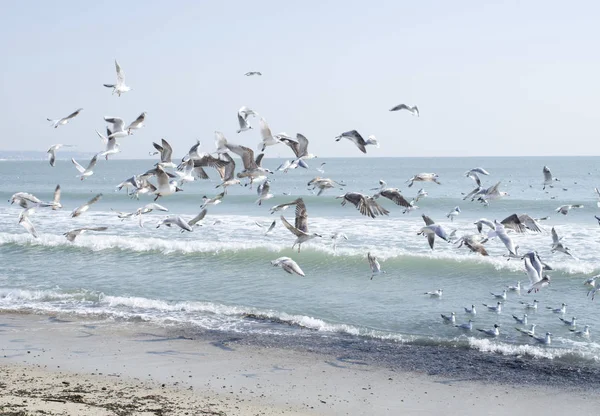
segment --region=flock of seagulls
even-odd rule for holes
[[[256,183],[257,203],[259,207],[273,196],[269,176],[274,172],[262,165],[265,152],[274,145],[290,149],[290,157],[277,170],[285,173],[298,168],[308,169],[308,162],[316,156],[309,152],[309,140],[301,133],[291,136],[284,132],[274,134],[265,118],[256,111],[242,105],[237,112],[238,135],[253,130],[257,123],[261,138],[256,147],[258,155],[252,148],[229,141],[222,132],[215,131],[215,150],[210,153],[202,152],[199,140],[192,145],[177,164],[174,160],[174,150],[166,139],[152,143],[154,150],[148,153],[160,159],[146,171],[135,173],[117,186],[119,190],[125,189],[128,195],[137,199],[144,195],[154,196],[154,201],[130,213],[115,211],[120,219],[137,217],[143,228],[142,216],[153,211],[169,211],[155,201],[183,192],[188,183],[209,178],[207,169],[214,169],[222,181],[215,187],[223,189],[217,196],[203,196],[199,214],[194,218],[186,219],[179,215],[170,215],[159,222],[156,227],[177,227],[183,232],[191,232],[204,221],[210,206],[220,204],[227,198],[227,187],[244,184],[251,190]],[[513,213],[501,221],[482,218],[475,222],[473,232],[457,238],[456,231],[449,230],[426,215],[422,215],[424,224],[417,233],[425,237],[432,251],[439,240],[456,244],[482,256],[489,256],[485,246],[496,239],[507,249],[506,257],[523,260],[524,272],[530,283],[522,289],[528,293],[540,291],[551,283],[551,278],[546,272],[552,268],[544,263],[535,250],[520,255],[514,237],[523,233],[542,233],[540,222],[547,218],[533,218],[524,213]],[[402,212],[406,214],[418,209],[417,202],[429,195],[423,188],[412,198],[403,195],[399,188],[390,186],[382,179],[372,195],[346,190],[347,184],[330,178],[318,176],[308,182],[307,186],[321,196],[330,189],[344,190],[344,194],[336,196],[343,206],[350,204],[363,216],[374,218],[391,213],[379,202],[383,198],[402,208]],[[120,142],[145,127],[147,113],[143,112],[128,124],[121,117],[105,116],[106,135],[96,131],[105,147],[84,164],[71,160],[82,181],[92,176],[101,157],[106,159],[120,152]],[[322,234],[309,231],[308,210],[303,198],[297,198],[292,201],[271,207],[271,214],[294,207],[294,223],[290,223],[282,213],[278,220],[295,237],[291,247],[300,253],[302,245],[316,238],[324,238]],[[34,238],[39,237],[31,218],[36,209],[61,210],[60,187],[57,185],[53,201],[45,202],[26,192],[15,193],[9,201],[23,208],[18,221]],[[487,205],[510,195],[500,189],[501,181],[485,187],[481,178],[492,175],[485,168],[476,167],[466,171],[464,176],[474,181],[475,188],[463,194],[463,201],[477,202]],[[373,134],[366,139],[356,130],[348,130],[335,137],[335,141],[348,140],[366,155],[368,146],[381,146]],[[133,89],[125,84],[125,73],[115,59],[116,84],[102,84],[119,97]],[[509,287],[500,294],[493,294],[496,304],[483,304],[488,311],[500,314],[510,292],[520,292],[522,287],[519,281],[516,286]],[[281,257],[270,262],[273,266],[280,267],[287,273],[306,276],[301,267],[291,257]],[[406,181],[408,189],[418,182],[431,182],[442,185],[439,175],[432,172],[422,172],[414,175]],[[553,227],[551,251],[573,256]],[[374,253],[368,251],[367,258],[371,272],[370,279],[385,273]],[[84,232],[102,232],[108,229],[104,226],[68,230],[64,235],[71,242]],[[67,116],[59,119],[48,119],[55,129],[73,121],[84,110],[80,108]],[[75,218],[83,214],[103,197],[99,194],[72,211],[71,217]],[[390,112],[405,111],[416,117],[420,116],[418,106],[400,104],[390,108]],[[51,168],[56,165],[56,152],[72,144],[53,144],[47,151]],[[549,168],[544,165],[542,188],[552,187],[559,179],[553,176]],[[566,216],[572,209],[583,208],[579,203],[559,206],[555,211]],[[348,237],[341,232],[330,234],[334,251],[338,242]],[[498,337],[499,324],[490,329],[476,329],[489,336]],[[463,211],[456,205],[446,216],[452,222]],[[442,316],[444,322],[456,324],[456,312]],[[268,235],[278,223],[275,219],[269,226],[257,223]],[[456,326],[463,330],[472,330],[474,319]],[[598,290],[594,279],[588,282],[592,299]],[[444,292],[440,289],[425,294],[432,297],[441,298]],[[549,345],[551,333],[544,337],[535,339]],[[477,311],[473,305],[464,312],[474,317]],[[245,76],[263,76],[259,71],[248,71]],[[527,323],[527,315],[514,319],[520,324]],[[325,173],[323,162],[316,170],[321,174]],[[534,326],[526,333],[535,338]],[[568,325],[574,330],[576,323],[574,318]],[[234,154],[241,160],[241,165],[233,159]],[[598,204],[600,208],[600,191],[594,189],[599,198]],[[583,332],[589,335],[589,326]],[[535,300],[532,308],[538,308]]]

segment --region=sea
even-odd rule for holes
[[[145,213],[141,227],[139,218],[119,219],[116,212],[131,212],[153,201],[153,195],[141,195],[139,200],[115,188],[123,180],[152,168],[156,160],[99,160],[93,175],[81,181],[71,161],[58,159],[55,168],[45,161],[0,161],[0,254],[0,312],[57,316],[133,326],[140,321],[190,335],[207,333],[290,346],[339,348],[344,355],[359,347],[365,356],[393,361],[397,351],[450,351],[452,356],[477,354],[480,360],[498,359],[534,361],[543,366],[599,370],[600,364],[600,293],[594,302],[584,281],[600,272],[600,225],[594,216],[600,214],[595,186],[600,186],[600,157],[354,158],[317,158],[308,161],[308,169],[276,171],[283,159],[265,159],[262,165],[276,172],[269,176],[273,198],[257,204],[256,186],[231,186],[220,204],[209,206],[205,220],[191,232],[156,225],[169,214],[189,219],[199,214],[203,196],[213,197],[221,192],[217,172],[207,168],[210,178],[183,184],[184,191],[157,200],[170,211]],[[437,238],[433,251],[420,233],[424,213],[457,237],[477,233],[474,222],[482,218],[499,221],[515,213],[539,218],[543,232],[509,233],[522,254],[534,249],[550,268],[551,284],[537,293],[526,293],[529,283],[522,259],[509,257],[504,245],[497,237],[486,243],[487,257]],[[411,200],[422,187],[428,193],[410,213],[383,197],[377,201],[389,211],[389,216],[364,217],[355,207],[336,198],[346,192],[375,193],[381,179]],[[30,217],[39,235],[36,239],[17,223],[21,208],[8,202],[15,192],[27,192],[49,201],[57,184],[62,188],[62,210],[38,209]],[[295,238],[279,221],[280,214],[293,224],[294,208],[271,214],[270,207],[302,197],[307,208],[309,231],[323,236],[303,244],[300,252],[292,248]],[[480,175],[484,188],[500,182],[500,190],[509,194],[488,204],[462,199],[475,185],[464,173],[477,166],[488,170],[489,176]],[[537,323],[536,334],[553,333],[549,346],[514,329],[530,327],[517,324],[513,315],[521,318],[527,312],[529,324]],[[317,175],[346,184],[316,195],[306,184]],[[508,293],[501,313],[489,312],[483,304],[494,305],[498,300],[492,295],[520,281],[524,289]],[[284,255],[295,259],[306,276],[290,275],[270,262]],[[107,231],[83,233],[71,243],[62,235],[73,228],[107,226]],[[406,180],[421,172],[437,172],[441,184],[420,181],[409,187]],[[100,192],[104,197],[78,218],[70,218],[71,211]],[[558,318],[570,319],[577,317],[577,331],[590,324],[591,338],[580,337]],[[474,319],[472,333],[445,323],[441,316],[455,312],[457,325]],[[573,256],[551,251],[553,227]],[[367,256],[369,252],[377,257],[384,272],[372,278]],[[548,166],[558,181],[543,190],[543,166]],[[495,323],[500,327],[500,336],[493,338],[476,329],[491,329]],[[583,204],[563,216],[555,210],[565,204]],[[424,293],[443,288],[442,298],[432,298]],[[537,310],[526,310],[522,303],[540,302]],[[446,215],[458,205],[461,211],[452,221]],[[474,318],[463,310],[473,304],[478,311]],[[334,248],[333,233],[345,234]],[[566,314],[550,311],[566,303]],[[277,223],[271,234],[264,233],[274,219]],[[452,366],[443,358],[440,365]]]

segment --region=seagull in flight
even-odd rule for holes
[[[569,252],[569,248],[564,246],[561,241],[563,237],[559,237],[554,227],[553,227],[551,231],[552,239],[552,245],[551,250],[553,253],[557,251],[561,252],[570,256],[573,257],[571,253]]]
[[[275,195],[269,193],[270,189],[270,181],[266,180],[257,187],[257,190],[258,198],[256,201],[260,207],[263,201],[271,198]]]
[[[99,193],[94,197],[84,204],[78,207],[74,210],[72,212],[70,215],[73,218],[80,216],[83,213],[89,210],[90,207],[97,202],[102,198],[102,193]]]
[[[258,71],[250,71],[245,73],[245,76],[262,76],[262,73]]]
[[[436,236],[450,243],[448,235],[442,226],[438,224],[430,224],[432,225],[427,225],[421,228],[418,235],[426,235],[429,245],[432,250],[434,249],[434,244]]]
[[[293,250],[297,244],[298,246],[298,252],[300,252],[301,244],[314,238],[318,237],[322,237],[320,234],[308,232],[308,226],[307,221],[308,217],[305,204],[302,198],[296,199],[295,221],[295,225],[291,225],[282,214],[280,218],[284,226],[293,234],[297,237],[292,247]]]
[[[296,274],[300,276],[305,276],[305,274],[299,266],[294,260],[289,257],[281,257],[274,260],[270,263],[275,267],[281,267],[285,271],[290,274]]]
[[[237,133],[239,133],[252,129],[252,128],[248,123],[248,118],[250,115],[257,116],[257,113],[245,106],[242,106],[238,111],[237,115],[239,126],[240,127],[237,131]]]
[[[543,183],[543,190],[545,190],[547,186],[552,188],[553,186],[553,182],[555,181],[559,181],[559,179],[552,176],[551,172],[547,166],[544,166],[543,169],[544,182]]]
[[[80,108],[67,116],[59,119],[53,120],[55,119],[46,119],[52,123],[52,127],[56,128],[59,126],[67,124],[70,120],[77,116],[83,109],[84,108]]]
[[[76,175],[83,181],[86,177],[88,177],[94,174],[93,170],[97,162],[98,154],[97,154],[93,156],[93,157],[90,161],[87,167],[88,168],[85,168],[78,163],[74,158],[70,159],[80,173],[80,175]]]
[[[407,183],[409,183],[408,187],[412,187],[415,181],[416,182],[433,182],[438,184],[438,185],[442,184],[437,180],[439,179],[439,175],[435,173],[420,173],[416,175],[415,175],[408,180]]]
[[[381,273],[386,273],[385,271],[381,270],[381,268],[379,263],[377,257],[368,252],[367,257],[372,273],[370,280],[373,280],[373,277]]]
[[[571,209],[576,208],[582,208],[585,206],[581,204],[574,204],[572,205],[563,205],[557,208],[555,211],[564,215],[567,215]]]
[[[147,113],[143,111],[134,121],[130,123],[128,127],[125,129],[129,135],[133,135],[132,130],[136,130],[141,128],[144,127],[144,123]]]
[[[112,133],[107,137],[112,138],[116,138],[118,139],[129,136],[129,131],[125,127],[125,123],[122,118],[116,117],[105,116],[104,119],[106,122],[112,124]]]
[[[338,199],[343,199],[341,205],[344,206],[348,202],[352,203],[359,211],[363,215],[368,216],[374,218],[379,215],[388,215],[389,211],[379,205],[372,197],[368,196],[355,192],[349,192],[345,194],[335,198]]]
[[[177,216],[170,216],[164,219],[157,224],[156,228],[159,228],[162,224],[168,227],[175,226],[180,228],[185,231],[193,232],[192,226],[180,216],[176,215]]]
[[[105,226],[101,226],[103,227],[87,227],[71,230],[63,234],[67,239],[68,241],[72,242],[81,234],[87,231],[94,231],[98,232],[101,231],[105,231],[109,228]]]
[[[339,142],[343,137],[353,142],[359,149],[363,153],[367,154],[366,145],[373,145],[379,148],[379,143],[373,136],[369,136],[368,140],[364,140],[362,136],[355,130],[351,130],[341,134],[334,139]]]
[[[47,151],[49,159],[50,166],[54,167],[55,166],[56,158],[56,151],[61,148],[64,147],[74,147],[73,145],[63,144],[53,144]]]
[[[117,84],[103,84],[105,87],[113,89],[112,94],[116,94],[120,97],[122,93],[128,92],[132,89],[125,85],[125,75],[122,69],[115,59],[115,64],[117,79]]]
[[[537,293],[540,289],[550,284],[550,278],[548,275],[544,275],[544,266],[536,252],[532,251],[523,256],[524,262],[525,270],[530,282],[530,286],[527,293],[531,293],[532,291]],[[534,301],[534,309],[538,308],[537,307],[537,301]]]
[[[461,213],[459,206],[456,206],[455,208],[448,213],[446,217],[449,218],[452,222],[454,218],[455,217]]]
[[[411,106],[404,104],[400,104],[393,107],[389,110],[391,112],[403,110],[407,110],[411,115],[419,117],[420,116],[418,107],[416,105],[412,106]]]
[[[518,247],[515,246],[513,241],[507,233],[504,226],[496,220],[494,220],[494,230],[488,232],[488,238],[498,237],[502,242],[505,246],[509,252],[509,255],[517,256],[517,251]]]

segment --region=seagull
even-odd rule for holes
[[[200,223],[205,217],[207,213],[207,209],[205,208],[206,209],[202,209],[200,213],[189,221],[188,220],[188,225],[190,225],[192,227],[197,226],[201,226],[202,224]],[[183,233],[186,230],[182,230]]]
[[[538,337],[534,335],[530,335],[530,337],[534,338],[537,342],[547,345],[551,344],[551,338],[552,334],[550,332],[546,332],[545,337]]]
[[[470,173],[480,174],[487,175],[485,176],[490,175],[488,171],[481,167],[476,167],[471,169],[465,173],[465,176],[469,176]]]
[[[285,210],[290,206],[295,205],[300,201],[302,201],[302,198],[299,198],[289,203],[285,203],[274,206],[270,209],[270,213],[272,214],[276,212]]]
[[[483,227],[484,225],[488,227],[492,230],[495,230],[495,223],[485,218],[481,218],[483,219],[480,219],[474,223],[476,226],[479,233],[482,233]]]
[[[160,145],[154,142],[152,143],[156,150],[160,152],[160,158],[161,160],[158,165],[165,169],[169,167],[174,168],[177,166],[172,162],[172,156],[173,150],[171,146],[165,139],[161,139],[161,143]]]
[[[590,336],[590,332],[589,330],[590,326],[586,324],[583,330],[576,331],[575,329],[570,329],[571,333],[572,331],[574,335],[585,338],[589,338]]]
[[[76,168],[81,174],[82,175],[78,175],[75,177],[81,177],[79,178],[83,181],[86,177],[93,175],[93,169],[95,166],[97,162],[98,154],[97,154],[93,156],[93,157],[90,161],[86,169],[78,163],[78,161],[77,163],[73,157],[71,160],[73,164],[74,164]]]
[[[551,231],[552,235],[552,241],[553,239],[551,251],[554,253],[554,252],[558,251],[568,255],[572,257],[572,255],[569,251],[569,248],[564,246],[562,242],[561,243],[562,238],[559,238],[557,232],[556,233],[554,226]]]
[[[262,76],[262,73],[258,71],[250,71],[246,73],[245,72],[245,76]]]
[[[434,182],[439,185],[442,184],[438,181],[439,177],[436,173],[418,173],[420,174],[415,175],[408,180],[407,183],[409,183],[408,187],[413,187],[411,186],[415,183],[413,182]]]
[[[473,327],[473,325],[472,325],[474,321],[473,320],[469,320],[467,323],[463,323],[458,325],[454,325],[455,327],[463,330],[472,331]]]
[[[529,330],[523,328],[515,327],[515,329],[524,335],[529,335],[527,336],[535,335],[535,329],[537,325],[538,324],[531,324]]]
[[[107,137],[112,138],[114,137],[118,139],[126,137],[130,134],[128,132],[125,128],[125,124],[122,118],[117,117],[113,117],[105,116],[104,119],[107,123],[112,124],[112,133]]]
[[[460,206],[456,206],[455,208],[448,213],[446,217],[451,219],[452,222],[453,220],[453,218],[458,215],[459,215],[461,211],[459,207]]]
[[[269,193],[270,187],[270,181],[266,180],[257,187],[257,193],[259,197],[256,201],[260,207],[263,201],[271,198],[275,195]]]
[[[491,292],[490,293],[492,296],[498,299],[506,300],[507,298],[507,290],[503,290],[502,294],[495,294]]]
[[[169,227],[173,225],[177,226],[183,230],[190,232],[194,231],[193,230],[192,226],[180,216],[178,215],[176,216],[170,216],[164,219],[157,224],[156,228],[158,228],[162,225]]]
[[[600,275],[595,275],[588,279],[583,282],[584,285],[589,287],[591,288],[595,288],[596,286],[596,278],[597,280],[600,276]]]
[[[510,237],[507,233],[503,225],[496,220],[494,220],[494,227],[495,225],[494,231],[488,231],[488,238],[492,238],[497,236],[504,244],[508,250],[510,255],[517,256],[517,248],[514,243]]]
[[[63,234],[67,239],[68,241],[73,242],[76,238],[78,236],[83,233],[87,231],[105,231],[109,228],[105,226],[101,226],[103,227],[87,227],[71,230]]]
[[[125,85],[125,76],[123,71],[117,61],[115,59],[115,64],[117,76],[117,84],[103,84],[105,87],[113,89],[112,94],[116,94],[120,97],[122,93],[128,92],[132,89]]]
[[[235,185],[239,185],[241,184],[240,180],[235,177],[235,169],[236,165],[234,161],[228,153],[224,153],[220,155],[224,163],[223,165],[216,168],[221,177],[222,182],[214,187],[217,188],[222,186],[226,192],[228,186]]]
[[[97,154],[100,156],[105,156],[106,160],[108,160],[108,156],[112,154],[120,153],[119,145],[116,140],[116,137],[111,137],[111,132],[107,127],[107,135],[106,137],[96,130],[97,135],[98,135],[106,146],[106,150]]]
[[[16,203],[23,208],[28,208],[30,204],[37,205],[41,204],[42,202],[41,200],[32,194],[23,192],[20,192],[13,194],[9,202],[12,204]]]
[[[288,257],[280,257],[275,260],[271,261],[271,264],[276,267],[281,267],[285,271],[290,274],[294,273],[300,276],[305,276],[305,274],[299,266],[295,261]]]
[[[543,186],[543,190],[545,190],[546,186],[553,188],[553,181],[559,181],[559,179],[553,177],[548,167],[544,165],[543,170],[544,179]]]
[[[372,273],[370,280],[373,280],[373,277],[378,274],[383,273],[387,273],[384,271],[382,271],[379,263],[377,257],[376,257],[369,252],[368,251],[367,257]]]
[[[582,208],[585,206],[580,204],[575,204],[573,205],[563,205],[557,208],[555,211],[560,213],[564,215],[567,215],[571,209],[576,208]]]
[[[258,149],[262,152],[264,152],[267,146],[275,145],[281,143],[281,140],[277,137],[272,135],[272,132],[265,119],[261,117],[259,122],[260,126],[260,131],[262,139],[262,143],[259,143]]]
[[[70,120],[77,116],[83,109],[84,108],[80,108],[75,111],[69,115],[60,119],[55,120],[51,119],[46,119],[51,122],[53,127],[56,128],[59,126],[67,124]]]
[[[62,208],[63,207],[61,203],[60,204],[61,193],[61,189],[60,185],[57,185],[54,192],[53,197],[53,201],[47,205],[52,206],[52,210],[57,210]]]
[[[264,235],[268,235],[274,228],[276,225],[276,220],[273,220],[269,227],[268,228],[264,233]],[[263,225],[255,221],[255,224],[262,228],[264,227]]]
[[[600,191],[595,186],[594,190],[598,198],[597,205],[599,208],[600,206]]]
[[[157,180],[157,186],[154,192],[156,196],[154,200],[155,201],[160,197],[167,196],[183,190],[177,186],[177,180],[169,180],[172,174],[168,174],[161,165],[160,162],[155,168],[145,173],[145,175],[155,175]]]
[[[144,125],[145,118],[147,114],[146,112],[142,112],[134,121],[130,123],[126,130],[129,135],[133,134],[131,130],[136,130],[141,128],[145,126]]]
[[[520,292],[521,288],[521,283],[519,280],[515,286],[508,286],[507,288],[509,291]]]
[[[332,239],[333,245],[333,249],[334,253],[336,252],[337,242],[339,240],[343,238],[343,239],[348,240],[348,237],[344,234],[340,232],[336,232],[332,234],[331,234],[330,238]]]
[[[444,322],[447,323],[455,324],[456,322],[455,316],[455,312],[452,312],[451,315],[447,315],[441,314],[441,316]]]
[[[566,312],[567,303],[562,303],[561,307],[559,308],[546,307],[546,309],[550,310],[554,313],[559,314],[563,314],[563,316]]]
[[[200,207],[200,208],[204,208],[209,205],[216,205],[221,203],[225,195],[225,192],[223,192],[212,198],[208,198],[205,194],[202,198],[203,199],[203,203]]]
[[[56,151],[62,147],[74,147],[73,145],[61,144],[53,144],[47,151],[49,159],[50,166],[54,167],[55,166],[56,156]]]
[[[33,224],[30,220],[28,216],[29,215],[21,215],[19,219],[19,224],[23,226],[34,238],[38,238],[38,235]],[[31,209],[33,208],[28,208]]]
[[[476,310],[475,305],[471,305],[471,308],[464,307],[465,313],[473,315],[476,315]]]
[[[414,199],[415,204],[418,200],[428,196],[428,194],[422,187],[417,193],[417,194]]]
[[[478,200],[482,202],[487,205],[489,201],[498,199],[510,195],[506,192],[498,190],[499,186],[501,182],[497,182],[496,184],[489,188],[481,191],[475,194],[474,196],[480,195],[479,196]]]
[[[536,252],[528,252],[524,257],[523,255],[525,270],[530,282],[530,286],[527,293],[538,292],[542,288],[546,286],[550,283],[550,277],[543,274],[544,267]]]
[[[322,174],[326,171],[324,171],[324,166],[326,163],[327,162],[322,162],[324,163],[321,163],[320,167],[316,168],[316,170]]]
[[[102,193],[98,194],[94,197],[84,204],[76,208],[70,215],[72,218],[80,216],[83,213],[89,210],[90,206],[99,201],[102,197]]]
[[[309,140],[303,135],[297,132],[295,141],[289,138],[284,137],[279,140],[285,144],[292,149],[296,158],[301,159],[311,159],[317,157],[308,151]]]
[[[245,106],[242,106],[238,111],[237,116],[240,129],[236,132],[239,133],[252,129],[252,127],[248,124],[247,120],[250,115],[255,115],[256,117],[257,113]]]
[[[477,328],[477,331],[484,333],[489,336],[494,337],[498,337],[499,335],[499,325],[495,323],[492,329],[483,329]]]
[[[387,198],[393,202],[397,205],[405,207],[409,207],[411,206],[410,202],[403,197],[400,193],[398,188],[390,188],[384,187],[372,196],[375,200],[381,196]]]
[[[341,205],[344,206],[348,202],[352,203],[359,211],[363,215],[368,216],[374,218],[379,215],[388,215],[389,211],[379,205],[372,197],[364,195],[359,193],[353,192],[349,192],[345,194],[335,198],[338,199],[343,199]]]
[[[494,305],[481,304],[484,306],[488,309],[488,311],[497,313],[501,313],[502,309],[502,304],[501,302],[497,302],[497,303],[494,307]]]
[[[594,216],[596,220],[597,220],[599,225],[600,225],[600,217],[596,215]]]
[[[463,244],[473,252],[477,252],[483,256],[488,256],[489,254],[483,245],[488,239],[478,234],[476,235],[464,235],[455,242],[455,244],[461,243],[458,246],[458,248],[461,248]]]
[[[433,298],[441,298],[443,294],[443,290],[442,289],[438,289],[438,290],[426,292],[423,294],[428,295]]]
[[[215,134],[216,137],[217,153],[226,153],[227,151],[231,151],[241,157],[245,169],[237,174],[238,178],[250,177],[250,186],[252,186],[253,180],[263,177],[268,173],[272,174],[273,172],[268,169],[262,167],[261,164],[264,153],[259,154],[254,160],[254,152],[249,148],[242,146],[228,143],[227,140],[221,132],[216,131]]]
[[[367,154],[366,145],[374,145],[379,148],[379,144],[375,138],[371,136],[365,141],[361,135],[355,130],[351,130],[343,133],[336,137],[336,141],[340,141],[342,138],[346,138],[353,142],[359,149],[363,153]]]
[[[420,116],[418,108],[416,105],[412,106],[411,106],[404,104],[400,104],[391,108],[389,111],[393,112],[394,111],[406,110],[415,117],[415,114],[418,118]]]
[[[316,177],[308,182],[307,186],[312,186],[312,189],[319,188],[319,193],[318,191],[317,196],[319,196],[327,189],[333,188],[337,186],[342,187],[346,186],[346,184],[337,182],[331,179],[327,178]]]
[[[577,325],[577,318],[573,316],[571,320],[567,320],[561,317],[558,318],[564,323],[562,324],[568,325],[571,329],[575,329]]]
[[[525,309],[528,309],[537,310],[539,302],[536,300],[534,300],[533,303],[529,303],[522,301],[519,302],[523,305],[524,305]]]
[[[526,214],[516,215],[518,214],[513,214],[501,221],[505,228],[512,229],[518,233],[522,233],[528,230],[536,232],[542,232],[542,231],[537,220]]]
[[[134,214],[135,215],[141,215],[149,213],[155,210],[158,211],[168,212],[169,210],[165,207],[159,204],[155,203],[149,203],[142,207],[137,209]]]
[[[421,228],[418,235],[426,235],[429,245],[432,250],[434,249],[434,244],[436,236],[448,242],[449,242],[449,238],[446,232],[442,226],[438,224],[432,224]]]
[[[527,325],[528,321],[528,315],[524,313],[523,318],[520,318],[515,315],[512,315],[512,316],[518,324],[525,325]]]
[[[308,234],[308,230],[307,219],[308,219],[306,207],[302,198],[296,199],[295,221],[295,225],[291,225],[282,214],[280,218],[284,226],[293,234],[297,237],[292,247],[293,250],[297,243],[298,247],[298,252],[300,252],[301,244],[314,238],[319,237],[323,237],[319,234],[315,233]]]

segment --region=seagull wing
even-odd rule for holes
[[[400,193],[397,189],[385,189],[380,192],[380,195],[391,200],[392,201],[396,204],[404,207],[408,207],[410,206],[410,202],[405,199]]]
[[[299,230],[305,233],[309,232],[308,231],[307,220],[307,212],[305,204],[302,198],[299,198],[296,203],[295,218],[295,227]]]
[[[299,230],[293,226],[286,220],[284,216],[280,216],[280,218],[284,226],[291,232],[298,237],[306,235],[307,234]]]
[[[513,214],[501,221],[501,224],[506,228],[512,229],[513,230],[519,233],[521,233],[525,232],[526,228],[524,224],[522,224],[517,214]]]
[[[73,118],[77,116],[83,109],[84,108],[80,108],[66,117],[63,118],[63,120],[68,120]]]
[[[161,154],[161,161],[167,163],[171,162],[172,154],[173,150],[171,146],[165,139],[161,139],[161,142],[163,150]]]
[[[74,164],[76,168],[80,173],[84,173],[86,169],[77,162],[76,162],[74,158],[71,159],[71,160],[73,164]]]
[[[115,59],[115,63],[117,78],[117,85],[123,85],[125,76],[124,72],[121,67]]]
[[[560,241],[560,239],[558,236],[557,231],[556,233],[554,226],[551,231],[552,238],[553,244],[554,245],[558,245]]]

